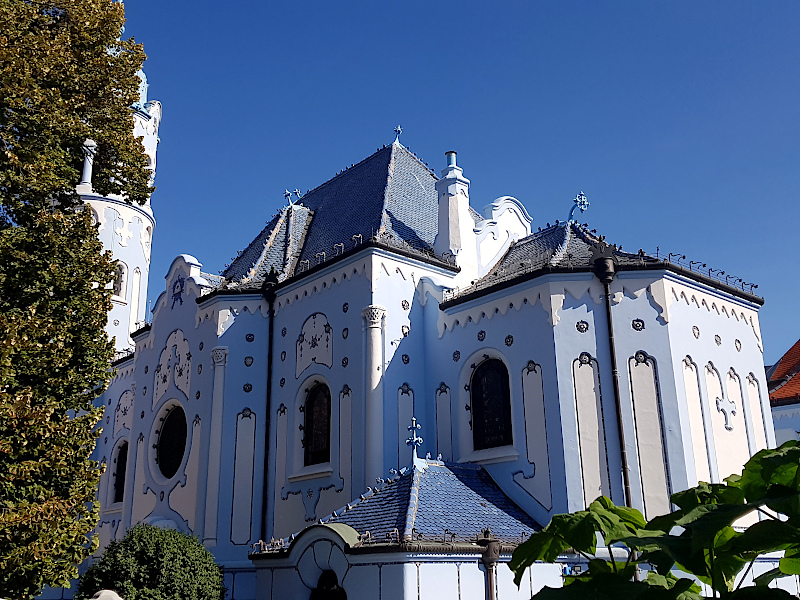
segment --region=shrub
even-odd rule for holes
[[[75,600],[87,600],[100,589],[114,590],[125,600],[224,600],[225,594],[221,568],[216,564],[212,555],[196,538],[176,531],[162,529],[154,526],[140,524],[131,528],[122,540],[111,542],[100,559],[93,563],[80,579]]]

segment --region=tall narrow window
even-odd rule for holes
[[[497,359],[488,359],[482,363],[475,369],[470,386],[470,392],[474,450],[480,450],[513,444],[512,434],[509,378],[508,371],[503,362]]]
[[[124,500],[126,473],[128,453],[128,442],[122,442],[117,453],[114,481],[114,503],[118,503]]]
[[[125,288],[126,284],[127,268],[125,264],[118,260],[113,283],[113,295],[115,296],[124,298],[126,290]]]
[[[328,386],[324,384],[317,384],[309,391],[304,408],[305,421],[303,430],[304,436],[304,465],[306,466],[329,462],[330,458],[331,395]]]

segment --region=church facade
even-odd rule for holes
[[[648,518],[670,511],[669,495],[703,481],[716,482],[739,470],[752,454],[775,443],[763,365],[757,296],[659,256],[624,252],[572,218],[541,228],[520,201],[503,195],[478,212],[471,207],[469,182],[451,151],[439,176],[397,140],[304,195],[295,195],[219,275],[210,275],[191,254],[174,258],[148,324],[143,322],[154,212],[91,194],[90,170],[79,190],[95,212],[104,244],[122,261],[108,327],[120,350],[115,376],[101,399],[106,410],[95,458],[108,465],[97,494],[101,505],[101,547],[141,521],[196,534],[224,567],[230,598],[242,600],[309,596],[314,588],[359,597],[434,598],[528,597],[543,585],[559,585],[563,565],[533,565],[518,591],[505,565],[513,548],[555,514],[582,509],[600,494],[641,509]],[[138,118],[154,167],[160,104],[147,103]]]

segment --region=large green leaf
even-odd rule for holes
[[[547,526],[541,531],[534,533],[513,552],[509,566],[515,574],[515,583],[519,585],[525,569],[536,561],[553,562],[566,550],[571,547],[582,552],[594,553],[596,546],[596,521],[593,515],[588,511],[580,511],[575,513],[555,515]]]

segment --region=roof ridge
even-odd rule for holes
[[[571,228],[568,222],[564,222],[563,226],[558,224],[555,226],[564,230],[564,237],[557,250],[553,254],[547,264],[553,266],[559,263],[565,254],[571,239]]]
[[[398,146],[402,147],[399,143],[391,145],[391,154],[388,162],[386,183],[383,194],[383,204],[381,210],[380,224],[378,230],[374,235],[380,235],[384,233],[386,228],[388,219],[387,212],[394,174],[394,168],[396,163],[395,158],[395,151]]]
[[[413,535],[419,501],[420,487],[420,481],[421,471],[413,467],[413,472],[411,485],[409,489],[409,496],[407,512],[406,513],[405,526],[403,534],[403,540],[413,540]]]
[[[239,283],[248,283],[254,278],[258,271],[258,267],[261,263],[272,246],[286,220],[286,214],[285,209],[282,209],[279,214],[279,218],[270,234],[265,242],[260,254],[251,267],[247,271],[244,277],[240,279]]]

